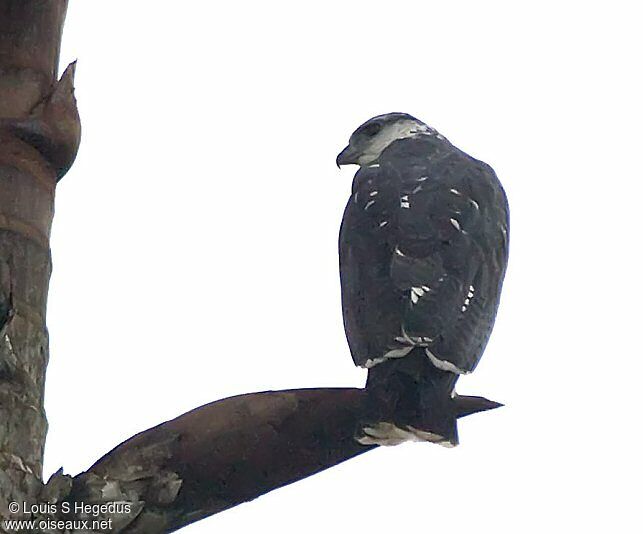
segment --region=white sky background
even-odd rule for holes
[[[428,444],[412,444],[376,451],[188,527],[189,533],[301,533],[406,531],[468,533],[633,532],[640,523],[641,435],[641,267],[641,48],[640,17],[623,1],[601,10],[584,3],[538,2],[531,11],[517,2],[323,2],[254,2],[70,1],[61,61],[78,60],[76,92],[83,123],[83,140],[76,164],[58,187],[52,242],[54,263],[48,318],[51,340],[46,403],[50,423],[45,474],[61,466],[74,475],[130,435],[212,400],[251,391],[318,386],[362,386],[366,373],[353,367],[342,329],[336,247],[338,228],[355,169],[336,170],[335,157],[357,125],[375,114],[404,110],[432,125],[462,149],[492,165],[507,188],[512,218],[510,264],[495,332],[477,372],[460,380],[459,393],[481,394],[506,403],[507,407],[460,422],[461,447],[450,450]]]

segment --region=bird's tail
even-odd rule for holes
[[[453,391],[459,375],[439,369],[432,364],[422,349],[418,348],[402,358],[386,361],[370,369],[366,388],[368,393],[367,405],[365,415],[357,431],[356,440],[363,444],[394,445],[407,441],[426,441],[438,443],[447,446],[458,445],[457,418],[501,406],[501,404],[479,397],[458,396]]]

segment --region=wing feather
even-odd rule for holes
[[[489,167],[454,148],[447,154],[439,154],[433,159],[427,158],[428,148],[418,141],[403,146],[402,142],[382,159],[382,172],[391,174],[399,185],[400,202],[391,244],[392,249],[390,273],[395,287],[408,295],[402,319],[402,329],[409,340],[419,340],[436,360],[448,362],[460,372],[471,372],[480,358],[492,329],[507,258],[506,241],[502,229],[509,227],[506,198],[495,175]]]
[[[355,176],[352,195],[346,208],[340,234],[340,266],[344,322],[355,364],[368,366],[383,359],[403,356],[414,346],[424,346],[434,362],[462,372],[472,371],[481,356],[493,326],[508,254],[508,209],[504,192],[491,167],[467,155],[443,140],[427,137],[401,140],[393,143],[383,152],[379,166],[362,168]]]

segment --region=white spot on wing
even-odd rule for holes
[[[383,356],[384,359],[399,358],[406,356],[413,348],[412,346],[410,347],[405,347],[392,349],[385,353]]]
[[[459,223],[456,219],[452,218],[450,218],[450,221],[453,226],[458,230],[461,231],[461,228]]]
[[[374,200],[370,200],[365,206],[364,210],[366,210],[376,202]]]
[[[479,210],[479,205],[475,200],[471,199],[469,199],[470,203],[474,206],[475,209]]]
[[[460,196],[461,194],[457,189],[453,188],[452,189],[451,187],[450,192],[456,195]]]
[[[388,221],[382,221],[379,225],[380,228],[383,227],[388,224]]]
[[[401,329],[402,336],[399,336],[394,339],[398,342],[406,344],[410,344],[414,346],[425,346],[434,340],[428,337],[414,336],[409,336],[403,325]]]
[[[370,192],[369,196],[372,197],[377,195],[379,191],[375,190],[371,192]]]
[[[392,349],[387,352],[382,356],[377,358],[369,358],[364,364],[365,368],[369,369],[389,359],[400,358],[406,356],[409,352],[413,350],[414,346],[413,345]]]
[[[382,358],[369,359],[365,362],[364,367],[367,369],[369,369],[380,363],[381,363],[387,359],[382,357]]]
[[[438,368],[442,370],[449,371],[458,374],[469,374],[470,372],[459,368],[452,363],[447,360],[441,360],[431,353],[429,349],[425,347],[425,352],[429,358],[432,363]]]
[[[395,340],[400,343],[409,344],[416,346],[425,346],[433,341],[433,339],[429,337],[417,336],[410,336],[404,332],[402,333],[405,335],[396,337]]]

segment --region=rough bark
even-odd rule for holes
[[[45,372],[48,356],[48,338],[45,323],[46,298],[51,267],[49,241],[56,182],[73,162],[79,141],[80,127],[73,96],[73,66],[67,70],[60,83],[56,83],[60,41],[67,1],[0,0],[0,517],[6,514],[8,501],[35,502],[41,486],[43,450],[47,425],[43,404]]]

